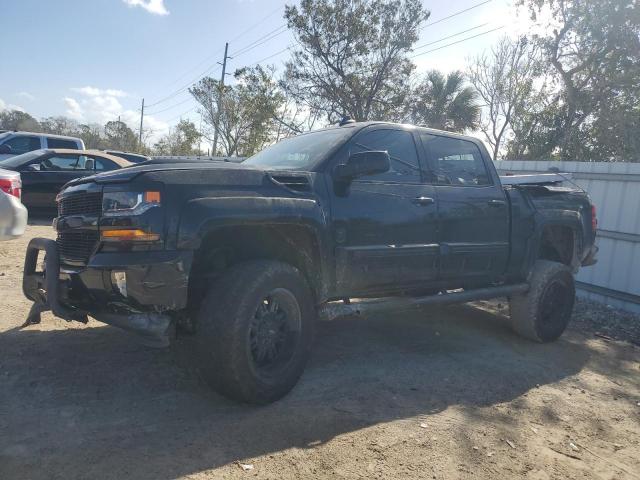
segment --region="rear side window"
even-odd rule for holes
[[[384,173],[362,177],[362,180],[386,181],[408,183],[417,183],[421,182],[420,168],[415,145],[412,134],[406,131],[400,130],[383,129],[366,131],[356,136],[351,142],[349,153],[351,154],[366,151],[388,151],[391,167],[389,171]]]
[[[108,171],[113,170],[118,168],[118,165],[111,161],[103,158],[97,157],[95,157],[95,170],[98,171]]]
[[[41,147],[40,138],[35,136],[16,136],[3,143],[11,147],[11,153],[17,155],[40,149]]]
[[[76,155],[60,155],[51,157],[40,163],[40,171],[70,171],[84,169],[84,162],[86,157],[83,157],[82,162],[80,162],[80,157]]]
[[[47,137],[48,148],[53,149],[73,149],[77,150],[79,149],[78,145],[76,141],[67,139],[51,138]]]
[[[479,186],[491,184],[490,178],[478,147],[474,143],[460,139],[450,138],[424,133],[420,133],[420,137],[432,161],[436,184],[445,185],[470,186]]]

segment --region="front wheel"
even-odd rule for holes
[[[293,388],[303,371],[310,353],[314,330],[315,310],[312,295],[305,278],[295,267],[276,261],[253,261],[232,267],[211,288],[205,298],[198,315],[196,338],[198,364],[207,382],[220,393],[232,399],[246,403],[265,404],[279,399]]]
[[[510,300],[511,324],[516,333],[531,340],[543,343],[553,341],[562,335],[568,324],[572,313],[575,297],[575,287],[573,275],[568,267],[561,263],[544,260],[538,260],[535,264],[532,272],[529,291],[525,294],[513,295]]]

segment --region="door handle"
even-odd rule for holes
[[[500,207],[505,205],[505,201],[503,200],[492,199],[487,202],[490,207]]]
[[[420,197],[415,197],[412,201],[412,203],[417,204],[415,205],[426,206],[435,203],[434,199],[430,197],[418,196]]]

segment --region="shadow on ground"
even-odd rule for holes
[[[125,333],[107,326],[83,329],[40,331],[33,327],[0,334],[0,478],[112,478],[169,479],[292,447],[305,448],[327,441],[341,434],[376,424],[438,412],[450,406],[486,406],[512,400],[539,384],[553,383],[579,372],[591,354],[580,341],[564,339],[550,345],[535,345],[512,336],[503,319],[469,307],[454,307],[409,314],[395,314],[367,319],[347,319],[321,324],[313,357],[300,383],[289,396],[273,405],[257,408],[237,405],[209,391],[187,362],[190,341],[183,338],[175,349],[164,351],[144,349]]]

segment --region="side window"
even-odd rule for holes
[[[415,145],[412,134],[408,131],[385,129],[379,130],[365,131],[354,138],[351,143],[349,154],[365,151],[387,151],[390,157],[390,170],[384,173],[362,177],[363,180],[387,181],[410,183],[417,183],[421,182],[420,168]]]
[[[78,168],[80,157],[76,155],[57,155],[49,158],[40,163],[40,171],[72,171],[77,169],[83,169],[84,161],[82,163],[79,168]]]
[[[71,149],[78,150],[79,148],[77,142],[72,140],[47,137],[47,142],[48,148],[53,149]]]
[[[11,147],[12,153],[17,155],[40,149],[41,147],[40,138],[33,136],[19,136],[10,139],[3,143]]]
[[[113,170],[118,168],[118,166],[113,162],[109,160],[103,158],[97,157],[95,157],[95,170],[99,172]]]
[[[442,185],[475,186],[487,185],[491,184],[490,178],[478,147],[473,142],[423,133],[420,133],[420,137],[432,160],[435,176],[435,183]]]

